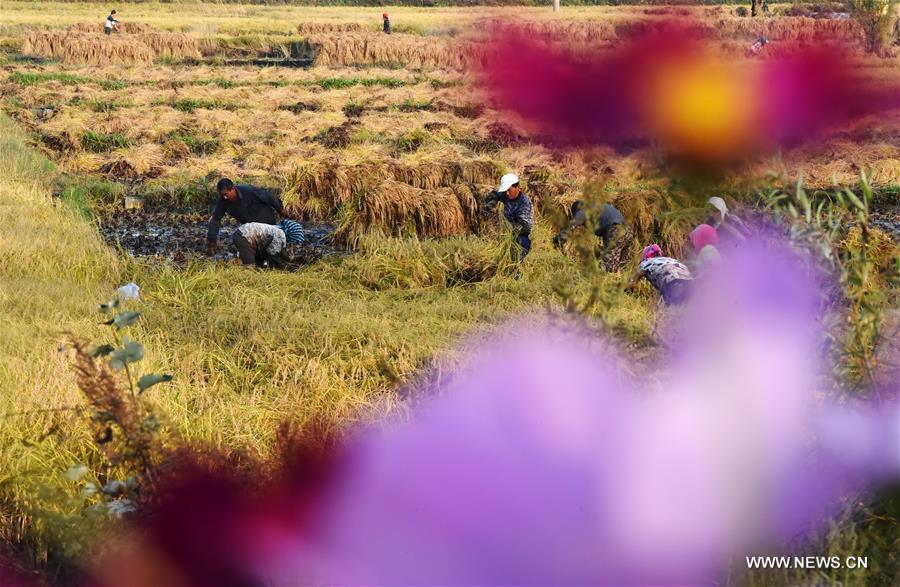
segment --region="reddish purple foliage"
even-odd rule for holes
[[[660,87],[679,90],[677,86],[659,86],[660,75],[678,78],[680,72],[688,73],[715,50],[714,44],[706,43],[689,23],[678,27],[667,27],[622,43],[618,48],[575,51],[552,44],[549,39],[518,34],[514,26],[505,26],[489,52],[482,77],[496,107],[519,114],[543,142],[558,145],[608,144],[617,148],[652,139],[666,138],[676,160],[696,167],[722,165],[774,146],[790,146],[817,137],[857,117],[880,113],[900,107],[900,84],[881,85],[859,74],[847,55],[836,50],[798,48],[795,54],[787,58],[763,60],[758,69],[740,64],[732,68],[722,56],[718,64],[734,78],[730,81],[742,96],[731,103],[732,138],[723,142],[719,124],[713,123],[708,147],[697,149],[695,133],[703,133],[702,117],[717,113],[714,95],[717,81],[714,77],[707,93],[714,107],[696,104],[696,124],[683,129],[680,136],[657,137],[659,115],[677,120],[686,113],[671,93],[659,95]],[[678,144],[684,138],[687,146]]]

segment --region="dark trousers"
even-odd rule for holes
[[[233,242],[238,252],[241,263],[246,265],[253,264],[259,267],[263,267],[266,259],[265,253],[254,246],[239,232],[235,232],[233,238]]]
[[[259,248],[254,246],[239,232],[235,232],[233,238],[233,242],[238,252],[239,258],[244,265],[254,264],[258,267],[265,267],[267,261],[269,267],[282,269],[286,267],[287,259],[279,255],[269,255],[264,248]],[[268,246],[267,242],[261,246]]]
[[[530,231],[522,230],[518,235],[516,240],[522,249],[522,253],[521,258],[522,260],[530,252],[531,246]]]
[[[663,298],[666,303],[672,305],[684,304],[688,299],[690,295],[691,280],[676,279],[668,283],[661,292]]]

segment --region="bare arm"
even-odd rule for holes
[[[573,229],[586,225],[587,215],[584,206],[581,206],[563,230],[562,229],[554,240],[554,244],[558,246],[567,241],[570,233]]]
[[[225,209],[223,201],[220,199],[217,203],[210,220],[208,224],[207,239],[207,244],[210,255],[215,253],[218,236],[221,224],[221,220],[225,214]]]
[[[637,284],[641,278],[645,277],[647,272],[639,268],[632,276],[627,284],[624,289],[628,291],[634,288]]]

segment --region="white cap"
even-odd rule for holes
[[[709,198],[708,203],[717,209],[722,215],[723,219],[728,215],[728,209],[726,204],[723,198],[715,196]]]
[[[497,188],[497,192],[503,193],[507,192],[510,187],[519,182],[519,179],[517,175],[512,173],[509,173],[502,176],[499,187]]]

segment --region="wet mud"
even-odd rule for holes
[[[106,242],[133,257],[153,258],[182,264],[194,258],[206,258],[206,234],[210,213],[185,210],[143,208],[136,210],[119,210],[98,219],[101,234]],[[303,222],[305,241],[298,245],[290,245],[287,252],[293,267],[307,265],[323,257],[346,253],[332,242],[333,225]],[[213,259],[225,262],[237,260],[237,253],[230,239],[238,224],[227,218],[222,223],[218,241],[218,250]]]

